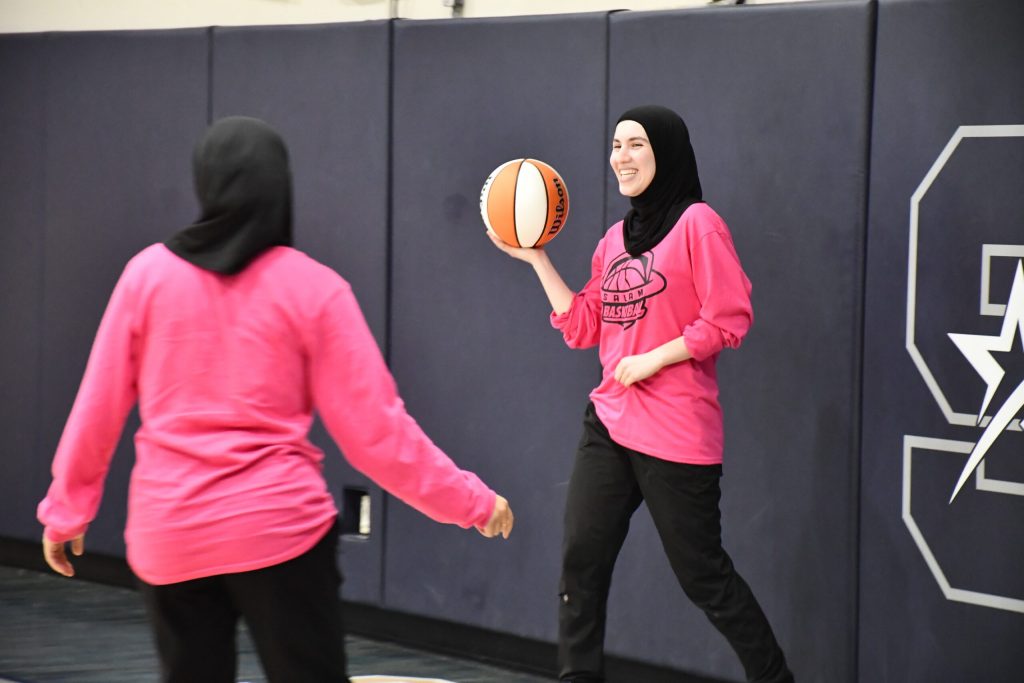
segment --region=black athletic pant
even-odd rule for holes
[[[590,404],[585,415],[583,433],[569,486],[565,517],[562,578],[560,584],[559,633],[560,678],[564,681],[603,681],[603,645],[605,636],[606,606],[614,563],[626,536],[631,516],[642,501],[646,502],[674,572],[689,599],[701,608],[738,654],[749,681],[761,683],[781,683],[794,681],[783,655],[760,605],[722,547],[719,510],[721,465],[705,466],[675,463],[648,456],[615,443]]]
[[[338,594],[342,579],[337,564],[338,527],[336,523],[313,548],[296,558],[261,570],[220,575],[157,587],[138,581],[155,637],[164,683],[233,683],[236,679],[236,631],[239,618],[244,619],[259,655],[266,676],[272,683],[348,683],[341,604]]]

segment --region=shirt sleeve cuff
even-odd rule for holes
[[[482,496],[481,507],[477,510],[476,519],[471,521],[471,526],[478,528],[484,528],[491,517],[494,510],[497,494],[492,490],[488,489],[486,493]]]
[[[84,534],[85,532],[85,528],[83,528],[74,532],[67,532],[63,533],[51,527],[47,526],[44,530],[44,539],[53,543],[64,543]]]
[[[553,328],[559,330],[563,330],[569,318],[569,312],[568,310],[560,314],[552,311],[549,317],[550,322]]]
[[[721,350],[722,346],[719,333],[710,325],[703,321],[698,321],[684,328],[683,336],[687,349],[694,360],[702,361]],[[716,344],[716,333],[719,338]]]

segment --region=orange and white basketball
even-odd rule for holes
[[[496,168],[487,178],[482,188],[480,202],[481,215],[487,227],[493,231],[507,244],[517,247],[540,247],[555,237],[565,224],[569,209],[569,196],[563,180],[556,170],[546,163],[534,159],[522,158],[508,161]]]

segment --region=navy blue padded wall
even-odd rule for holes
[[[92,341],[108,298],[127,260],[140,249],[164,238],[193,220],[197,212],[192,190],[191,149],[207,125],[207,33],[202,30],[175,31],[56,34],[50,38],[45,63],[45,213],[44,276],[42,282],[42,320],[39,340],[41,392],[38,441],[35,455],[44,489],[48,482],[48,468],[82,376]],[[130,438],[137,424],[132,417],[123,436],[108,476],[104,501],[87,537],[87,551],[122,555],[127,481],[133,458]]]
[[[602,232],[606,147],[604,118],[606,17],[602,13],[560,17],[396,22],[394,61],[392,367],[410,410],[431,437],[462,466],[474,471],[512,502],[517,526],[509,542],[486,540],[474,532],[436,525],[396,500],[389,503],[384,604],[391,608],[548,640],[554,638],[561,521],[565,490],[587,394],[599,377],[594,351],[570,352],[548,322],[550,308],[531,268],[498,252],[486,237],[478,206],[480,188],[490,172],[505,160],[532,156],[550,163],[563,174],[571,199],[567,226],[547,249],[569,283],[578,287],[588,278],[591,250]]]
[[[215,29],[213,38],[212,103],[213,117],[242,114],[265,119],[281,133],[289,146],[294,183],[295,246],[342,274],[352,285],[369,324],[383,350],[386,338],[388,167],[390,26],[386,21],[347,24],[291,27]],[[318,420],[311,437],[325,452],[325,476],[336,499],[346,485],[368,490],[371,496],[371,533],[369,539],[344,537],[340,550],[346,579],[343,595],[346,599],[379,602],[384,505],[381,491],[345,463]]]
[[[706,200],[728,222],[745,269],[753,284],[754,325],[740,349],[722,352],[719,374],[726,429],[722,507],[724,543],[767,613],[800,681],[850,682],[854,663],[856,560],[856,475],[862,257],[873,7],[867,0],[843,2],[716,8],[672,12],[612,14],[609,41],[609,115],[612,125],[627,107],[657,102],[677,110],[688,123]],[[619,562],[610,608],[608,649],[704,673],[740,680],[742,672],[731,649],[678,589],[646,513],[639,516]],[[609,189],[609,220],[621,217],[627,204]]]
[[[0,36],[0,130],[0,146],[4,151],[4,160],[0,167],[0,215],[5,217],[0,233],[0,387],[0,433],[5,434],[1,451],[4,475],[0,480],[0,535],[36,541],[41,531],[35,518],[35,507],[42,493],[34,457],[35,435],[38,422],[38,400],[39,346],[44,206],[44,129],[39,123],[43,117],[44,98],[43,75],[47,42],[46,35]]]
[[[1024,356],[1019,329],[1003,346],[987,344],[994,352],[961,353],[950,333],[997,337],[1021,318],[1024,301],[1009,305],[1015,273],[1024,258],[1024,38],[1024,6],[1013,0],[904,0],[879,4],[867,269],[862,488],[861,503],[860,681],[875,683],[911,681],[983,681],[1001,683],[1024,680],[1024,509],[1024,434],[999,430],[980,467],[951,504],[949,500],[968,458],[990,421],[1004,407],[1020,419],[1020,404],[1012,395],[1024,378]],[[988,358],[1006,373],[995,390],[981,426],[976,423],[988,387],[970,361]]]

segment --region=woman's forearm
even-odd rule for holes
[[[650,352],[657,357],[662,368],[680,362],[691,359],[692,355],[687,347],[683,336],[680,336],[655,348]]]
[[[571,306],[575,294],[565,283],[546,254],[543,250],[537,250],[536,254],[530,261],[548,298],[554,312],[559,315],[568,311]]]

